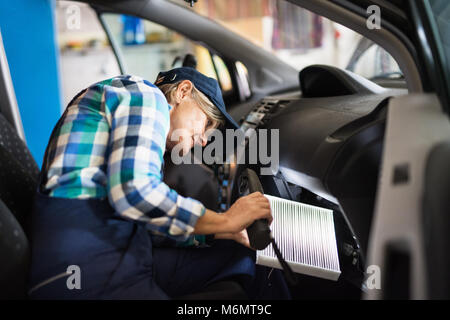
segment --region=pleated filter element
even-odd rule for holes
[[[331,280],[337,281],[341,273],[340,269],[332,210],[283,199],[269,195],[265,195],[269,200],[272,209],[273,221],[271,225],[272,234],[283,256],[294,272]],[[257,251],[257,259],[256,263],[261,265],[282,269],[271,244],[266,249]]]

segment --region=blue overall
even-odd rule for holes
[[[251,299],[290,299],[289,291],[279,270],[275,270],[268,276],[270,269],[255,265],[255,252],[233,241],[223,240],[208,248],[153,247],[150,234],[143,225],[117,217],[107,200],[93,199],[80,200],[50,197],[38,192],[32,216],[32,262],[30,282],[30,297],[36,299],[168,299],[200,291],[209,284],[230,277],[239,281]],[[71,275],[66,272],[70,265],[78,266],[80,270],[81,289],[68,289],[67,283]]]

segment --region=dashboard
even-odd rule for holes
[[[279,170],[273,179],[280,179],[283,183],[297,186],[341,208],[347,216],[362,247],[366,247],[377,186],[379,169],[383,147],[384,132],[386,120],[386,108],[390,97],[406,93],[404,89],[385,89],[366,79],[349,72],[331,66],[315,65],[304,69],[299,73],[300,90],[265,97],[255,105],[247,115],[240,120],[241,130],[279,129]],[[273,191],[275,196],[289,196],[289,192],[281,195],[278,188],[266,188]],[[230,196],[233,203],[237,194],[230,190]],[[241,169],[237,168],[235,175],[238,176]],[[233,190],[233,180],[228,186]]]
[[[408,93],[403,89],[387,89],[347,71],[328,66],[316,65],[305,68],[299,73],[300,86],[297,90],[269,95],[252,104],[249,111],[242,115],[239,120],[240,128],[245,132],[252,129],[258,132],[262,129],[277,129],[279,133],[279,169],[274,175],[261,175],[260,179],[265,193],[287,199],[328,208],[335,212],[335,225],[343,277],[355,279],[360,285],[363,275],[364,256],[367,246],[372,215],[374,208],[382,154],[388,101],[390,97]],[[216,182],[220,187],[216,194],[219,204],[214,208],[224,212],[239,196],[238,183],[241,172],[248,166],[258,172],[264,165],[259,162],[255,164],[230,163],[208,167],[208,178],[210,182],[213,176],[216,180],[197,195],[197,199]],[[192,180],[197,182],[201,180],[198,170]],[[186,186],[185,195],[194,197]],[[178,168],[184,175],[188,170]]]
[[[382,154],[388,102],[390,97],[408,93],[402,89],[387,89],[349,72],[328,66],[312,66],[303,70],[299,76],[301,85],[299,90],[267,96],[254,105],[250,112],[240,119],[241,130],[279,129],[279,170],[274,176],[260,176],[265,193],[292,200],[329,208],[335,211],[335,222],[340,254],[348,256],[341,258],[341,262],[348,260],[349,269],[360,272],[368,242],[378,183]],[[236,182],[243,169],[249,166],[240,164],[230,168],[228,185],[230,205],[238,198]],[[257,171],[262,164],[249,165]]]

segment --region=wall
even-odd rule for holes
[[[60,115],[61,105],[57,51],[55,37],[54,0],[22,0],[18,1],[0,1],[0,25],[7,57],[24,128],[28,146],[37,163],[41,166],[43,156],[50,134]]]
[[[62,90],[63,110],[74,96],[83,89],[94,83],[120,74],[119,67],[115,56],[110,46],[105,33],[100,23],[94,10],[86,4],[72,1],[57,1],[56,6],[55,15],[57,28],[56,30],[57,44],[59,48],[60,77]],[[73,25],[74,20],[70,18],[77,10],[79,13],[79,25]]]

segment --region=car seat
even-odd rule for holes
[[[26,221],[31,209],[32,201],[38,183],[39,169],[27,147],[4,116],[0,114],[0,198],[18,221],[26,233],[28,232],[26,224]]]
[[[31,211],[31,206],[37,182],[39,171],[38,167],[25,144],[16,133],[14,129],[1,113],[0,116],[0,258],[0,299],[21,299],[26,298],[25,290],[30,256],[29,243],[27,235],[27,217]]]

